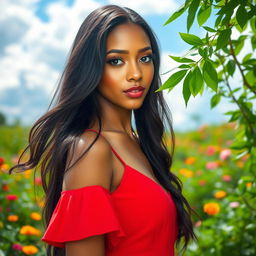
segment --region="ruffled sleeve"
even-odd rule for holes
[[[89,186],[70,190],[63,191],[51,217],[49,224],[41,240],[56,247],[65,248],[65,242],[70,241],[80,240],[91,236],[109,233],[108,235],[110,246],[114,246],[118,243],[120,239],[126,235],[122,227],[121,226],[111,201],[111,195],[109,191],[100,185]]]

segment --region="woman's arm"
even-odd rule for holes
[[[96,236],[92,236],[79,241],[67,242],[66,245],[66,256],[104,256],[105,254],[105,247],[104,242],[105,244],[105,239],[104,235],[98,235]]]
[[[100,136],[98,139],[90,149],[66,174],[64,178],[64,190],[76,189],[79,188],[94,185],[100,185],[110,190],[111,181],[112,175],[112,155],[110,146],[104,138]],[[66,256],[105,256],[105,234],[100,234],[102,235],[91,236],[81,240],[75,241],[66,242],[65,246],[66,252]],[[89,147],[89,146],[95,138],[97,134],[90,132],[86,132],[79,140],[77,144],[74,149],[74,154],[72,158],[68,155],[68,162],[71,158],[71,164],[78,158],[85,149]],[[76,228],[74,226],[74,231]]]

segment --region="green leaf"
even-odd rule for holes
[[[254,84],[255,86],[256,82],[256,74],[252,71],[254,70],[251,70],[245,74],[245,77],[248,83],[252,85]]]
[[[197,10],[199,6],[200,0],[192,0],[192,1],[189,7],[187,19],[187,31],[188,33],[190,29],[194,21],[194,20]]]
[[[236,65],[234,61],[233,60],[229,60],[227,64],[227,70],[229,74],[229,75],[233,76],[233,75],[235,71]]]
[[[248,16],[247,12],[243,6],[241,4],[237,10],[236,15],[236,19],[240,27],[243,28],[247,22],[248,18]]]
[[[211,110],[213,108],[220,102],[221,96],[219,93],[215,94],[211,99],[211,104],[210,102],[211,106]]]
[[[178,66],[178,68],[183,69],[190,69],[192,67],[186,64],[181,64],[183,65]]]
[[[223,18],[223,14],[221,15],[219,15],[216,20],[214,26],[214,27],[218,27],[220,23],[222,18]]]
[[[177,62],[184,63],[191,63],[196,61],[193,60],[188,58],[184,58],[176,56],[169,55],[169,57],[170,57]]]
[[[199,10],[197,17],[197,19],[199,26],[201,26],[207,21],[211,14],[211,6],[205,7],[203,4]]]
[[[247,148],[249,145],[250,144],[246,141],[235,141],[234,143],[229,146],[229,148],[233,149],[238,150],[245,148]]]
[[[189,99],[191,95],[190,88],[189,90],[189,85],[191,77],[191,73],[192,73],[190,70],[189,72],[186,76],[183,83],[183,89],[182,94],[183,92],[183,99],[184,97],[186,108],[187,106],[187,104]]]
[[[180,8],[170,16],[170,17],[164,24],[164,26],[174,21],[175,20],[181,15],[185,12],[188,7],[188,5],[184,4],[181,6],[180,7]]]
[[[169,89],[169,91],[173,89],[183,78],[187,72],[187,70],[181,70],[171,75],[167,81],[159,88],[154,92],[156,92],[161,91],[165,89]]]
[[[251,45],[253,50],[256,49],[256,36],[252,36],[251,39]]]
[[[207,26],[203,26],[204,29],[209,32],[218,32],[216,30]]]
[[[216,92],[217,92],[218,82],[218,78],[216,70],[213,66],[213,64],[209,61],[205,61],[203,68],[203,76],[204,80],[206,83],[208,87],[209,87]]]
[[[256,17],[252,18],[250,20],[250,25],[252,30],[255,35],[256,33]]]
[[[223,30],[222,30],[219,35],[217,41],[217,43],[216,50],[220,49],[226,45],[227,45],[232,32],[230,28],[227,29]]]
[[[184,41],[189,44],[192,45],[203,45],[203,41],[198,37],[192,34],[184,33],[179,32],[180,35],[183,40]]]
[[[208,51],[206,46],[204,49],[200,47],[198,48],[198,52],[203,58],[207,58],[208,54]]]
[[[203,78],[200,70],[197,66],[192,72],[191,77],[189,83],[189,87],[190,91],[194,97],[198,94],[201,89],[201,88],[203,85]]]
[[[244,40],[240,40],[239,42],[235,47],[234,51],[236,55],[238,55],[242,49],[244,45]]]
[[[252,53],[248,53],[243,59],[242,61],[243,63],[247,61],[248,59],[249,61],[252,56]]]

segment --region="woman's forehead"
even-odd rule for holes
[[[131,46],[133,46],[132,48],[136,48],[140,49],[150,45],[150,41],[146,33],[141,26],[134,24],[123,24],[116,26],[109,34],[107,40],[107,50],[110,50],[110,48],[121,49],[131,48]]]

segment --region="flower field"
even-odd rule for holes
[[[248,154],[238,158],[229,147],[233,140],[235,127],[233,123],[216,126],[205,125],[194,131],[183,133],[176,133],[176,145],[172,170],[183,182],[183,193],[200,217],[193,216],[195,229],[198,236],[198,243],[191,243],[185,255],[238,255],[256,255],[256,245],[255,241],[256,233],[256,194],[255,181],[247,170]],[[38,171],[30,170],[10,175],[6,172],[17,160],[18,155],[26,144],[28,128],[14,127],[0,127],[0,256],[33,255],[45,255],[44,243],[40,240],[43,230],[41,215],[41,208],[43,204],[41,180]]]

